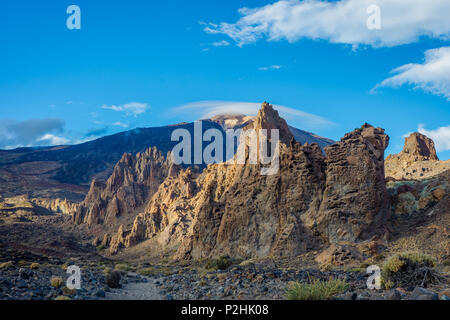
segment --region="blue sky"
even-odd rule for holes
[[[365,122],[385,128],[392,140],[387,153],[399,152],[403,144],[403,135],[420,129],[435,138],[441,160],[450,158],[449,133],[450,82],[447,51],[430,51],[450,46],[448,14],[443,14],[441,25],[427,24],[430,19],[439,21],[440,16],[422,17],[408,17],[411,27],[400,22],[393,26],[390,20],[393,15],[385,0],[380,0],[382,23],[386,27],[373,36],[364,25],[352,27],[351,22],[361,15],[369,16],[356,5],[355,14],[332,7],[321,7],[319,1],[311,0],[312,5],[320,5],[302,21],[302,15],[276,20],[278,16],[286,17],[305,4],[299,2],[213,0],[205,1],[146,1],[54,0],[28,1],[5,1],[0,12],[0,126],[0,148],[56,142],[74,143],[137,127],[150,127],[195,120],[208,113],[208,104],[198,101],[212,101],[211,105],[226,108],[229,103],[260,103],[264,101],[304,112],[285,114],[290,124],[336,140]],[[67,6],[77,4],[81,10],[81,30],[67,30]],[[324,27],[320,14],[325,9],[334,15]],[[434,0],[435,12],[441,12],[445,1]],[[429,62],[437,61],[444,66],[437,71]],[[252,11],[238,11],[242,7],[256,8]],[[393,74],[391,70],[407,65]],[[394,30],[412,30],[408,34]],[[188,108],[193,105],[205,108]],[[427,27],[429,32],[420,34]]]

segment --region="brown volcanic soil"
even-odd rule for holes
[[[48,161],[50,162],[31,162],[6,166],[0,169],[0,196],[7,197],[19,195],[23,194],[27,194],[32,197],[49,198],[56,198],[67,199],[73,201],[81,201],[84,197],[88,190],[88,186],[61,183],[50,178],[52,174],[62,166],[57,162]]]
[[[60,258],[61,259],[78,256],[82,257],[87,260],[96,259],[98,256],[95,248],[87,244],[83,244],[83,236],[79,233],[63,227],[68,218],[67,216],[54,216],[50,215],[30,218],[21,222],[16,222],[0,223],[0,250],[12,249],[22,251],[30,252],[36,254]]]

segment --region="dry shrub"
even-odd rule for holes
[[[401,287],[420,286],[425,287],[431,284],[440,282],[439,276],[435,268],[435,260],[430,256],[419,253],[399,253],[387,259],[383,266],[382,273],[383,283],[389,283],[390,286]]]

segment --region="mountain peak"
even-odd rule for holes
[[[294,137],[289,128],[285,120],[279,116],[278,111],[274,109],[272,105],[266,102],[264,102],[259,110],[253,125],[254,130],[265,129],[269,130],[274,129],[279,129],[279,137],[281,142],[287,145],[289,145],[290,142]],[[270,133],[268,131],[268,136]]]

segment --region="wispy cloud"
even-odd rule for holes
[[[228,46],[231,44],[227,41],[223,40],[222,41],[216,42],[213,43],[213,46],[218,47],[223,47]]]
[[[417,64],[411,63],[398,67],[390,72],[396,75],[386,79],[376,86],[371,92],[375,93],[379,87],[392,87],[397,88],[406,85],[412,85],[416,89],[421,89],[429,93],[445,97],[450,102],[450,47],[441,47],[443,48],[432,49],[425,52],[425,60],[423,64]]]
[[[204,119],[210,118],[216,115],[225,114],[243,114],[252,116],[256,115],[261,106],[261,103],[232,101],[199,101],[197,102],[189,103],[175,108],[171,111],[173,112],[191,117],[191,120]],[[322,127],[334,123],[320,116],[308,113],[294,108],[278,105],[274,105],[274,108],[278,110],[281,116],[293,125],[312,128]]]
[[[303,38],[307,38],[315,40],[324,40],[334,43],[347,44],[353,47],[360,45],[367,45],[375,47],[390,47],[415,42],[422,36],[433,38],[450,39],[450,20],[448,14],[450,10],[450,0],[346,0],[336,1],[308,0],[283,0],[259,8],[242,8],[237,11],[243,16],[236,23],[203,23],[205,32],[212,34],[220,34],[229,36],[240,46],[255,42],[260,39],[272,41],[286,40],[290,42],[295,42]],[[378,5],[381,9],[381,30],[369,30],[366,23],[369,17],[367,10],[370,5]]]
[[[118,126],[124,128],[128,128],[129,126],[128,124],[118,121],[119,122],[115,122],[111,125],[116,126]]]
[[[284,67],[280,65],[270,65],[272,66],[267,66],[259,67],[258,70],[263,71],[274,70],[278,70]]]
[[[52,134],[46,134],[36,140],[38,143],[38,144],[47,146],[48,145],[65,145],[71,142],[70,141],[70,140],[66,138]]]
[[[124,112],[127,116],[131,115],[136,116],[143,113],[147,110],[149,106],[145,103],[135,102],[131,102],[123,105],[104,105],[100,108],[116,111],[119,112]]]

